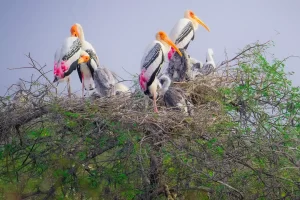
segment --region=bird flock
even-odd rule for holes
[[[208,75],[214,72],[216,66],[213,57],[213,49],[208,49],[205,63],[204,64],[188,55],[187,50],[190,42],[194,40],[196,31],[199,25],[203,26],[208,32],[210,30],[207,25],[201,20],[190,10],[186,10],[183,18],[177,22],[169,34],[162,31],[156,32],[155,39],[146,48],[140,64],[139,84],[141,90],[144,94],[146,108],[148,105],[149,99],[153,100],[154,112],[158,112],[156,102],[161,95],[167,107],[180,107],[185,106],[185,112],[187,112],[187,105],[192,105],[186,99],[182,90],[178,88],[171,89],[170,85],[174,82],[183,82],[193,80],[199,75]],[[128,87],[118,81],[115,73],[104,67],[101,67],[98,56],[94,48],[85,38],[83,29],[81,25],[77,23],[70,28],[70,37],[66,38],[60,48],[57,49],[54,58],[54,82],[61,82],[66,81],[68,86],[68,94],[71,96],[70,75],[76,68],[82,85],[82,96],[94,96],[103,97],[117,95],[130,91]],[[168,64],[165,70],[161,70],[164,63]]]

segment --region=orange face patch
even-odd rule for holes
[[[190,11],[189,13],[192,18],[195,16],[194,12]]]
[[[79,32],[77,26],[78,25],[73,25],[70,30],[72,36],[77,37],[79,37]]]
[[[161,31],[159,31],[159,35],[162,40],[164,40],[167,36],[165,32]]]
[[[85,55],[80,57],[83,58],[85,62],[88,62],[90,58],[89,56]]]

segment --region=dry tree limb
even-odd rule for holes
[[[50,70],[46,72],[45,72],[42,70],[46,67],[46,63],[44,66],[42,66],[36,61],[31,57],[30,52],[27,56],[26,54],[25,56],[30,59],[31,63],[28,63],[32,66],[30,67],[26,67],[12,68],[8,68],[9,70],[24,69],[33,69],[39,72],[41,76],[43,76],[52,87],[55,88],[56,93],[57,95],[57,87],[53,85],[53,83],[47,78],[45,74],[46,74],[51,71],[53,70]],[[36,64],[39,66],[38,68],[36,65]],[[38,78],[37,81],[39,78],[38,76]]]

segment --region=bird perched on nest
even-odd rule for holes
[[[107,97],[113,96],[115,95],[117,91],[116,89],[121,90],[126,90],[126,88],[121,88],[122,83],[118,84],[118,86],[117,84],[118,80],[116,79],[116,75],[105,67],[99,67],[95,72],[95,76],[94,74],[95,79],[96,89],[100,97],[104,97],[109,96]],[[117,89],[116,85],[119,87]],[[124,87],[126,87],[125,85]]]
[[[207,52],[206,60],[206,64],[205,62],[202,68],[200,68],[200,73],[204,75],[208,75],[212,73],[213,73],[216,68],[216,65],[214,61],[214,53],[212,49],[210,47]]]
[[[95,70],[100,66],[98,57],[96,51],[92,45],[92,44],[85,40],[84,32],[82,27],[80,24],[76,23],[71,27],[70,31],[71,35],[71,36],[79,38],[80,41],[82,45],[82,50],[86,52],[90,58],[88,62],[79,63],[79,69],[78,73],[81,73],[80,80],[82,83],[82,96],[84,96],[83,94],[84,92],[84,88],[87,92],[89,96],[89,94],[94,94],[95,92],[95,88],[94,77],[93,75]]]
[[[129,88],[125,85],[121,83],[117,83],[116,85],[115,83],[115,89],[116,95],[129,94],[130,92]]]
[[[198,24],[202,25],[207,31],[211,31],[210,30],[206,24],[196,16],[194,12],[190,10],[186,10],[184,14],[184,18],[182,18],[175,24],[170,33],[170,38],[176,45],[179,49],[187,49],[191,41],[194,40],[195,36],[195,32],[198,28]]]
[[[61,47],[57,49],[54,58],[54,68],[53,73],[54,71],[54,78],[53,83],[57,82],[57,86],[60,82],[67,81],[68,89],[68,94],[70,98],[71,94],[71,90],[69,73],[65,74],[70,68],[76,68],[78,59],[80,56],[81,47],[82,45],[80,41],[77,37],[69,37],[64,40],[64,41]]]
[[[192,115],[193,112],[192,111],[193,104],[189,101],[183,90],[177,87],[170,87],[171,83],[171,79],[165,74],[159,77],[160,84],[161,90],[160,95],[164,96],[163,97],[163,101],[166,107],[175,110],[182,111],[189,114],[190,115]]]
[[[177,51],[180,56],[181,53],[174,43],[170,40],[165,32],[159,31],[156,35],[156,40],[149,44],[145,51],[144,55],[141,61],[141,72],[139,76],[139,83],[141,88],[144,93],[144,95],[150,97],[153,101],[154,108],[154,112],[158,112],[157,105],[156,107],[156,102],[158,95],[157,89],[159,85],[159,81],[158,81],[157,77],[169,51],[171,46]],[[148,102],[148,98],[146,96],[145,101],[147,107]]]
[[[192,76],[191,71],[193,65],[200,65],[197,67],[201,67],[201,62],[192,63],[194,64],[189,63],[190,56],[186,52],[187,49],[190,43],[195,37],[195,32],[198,28],[198,24],[202,25],[207,31],[210,31],[206,24],[195,15],[193,11],[187,10],[184,14],[184,18],[180,19],[173,28],[170,33],[170,37],[173,42],[177,45],[183,55],[181,59],[178,55],[173,49],[170,50],[169,55],[170,62],[167,71],[168,74],[173,81],[182,82],[180,81],[190,80]]]
[[[206,58],[206,62],[202,65],[202,63],[198,65],[194,65],[192,69],[192,77],[194,80],[197,76],[201,75],[203,75],[205,76],[213,73],[216,68],[216,65],[214,61],[214,54],[212,49],[210,47],[207,52]]]

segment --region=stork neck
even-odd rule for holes
[[[213,61],[213,57],[212,56],[210,53],[207,53],[207,61]]]
[[[162,45],[162,46],[164,50],[169,49],[170,49],[170,45],[166,43],[166,42],[162,40],[158,40]]]
[[[79,26],[79,31],[80,33],[79,38],[81,42],[85,41],[85,38],[83,29],[80,27]]]
[[[196,31],[197,30],[199,26],[198,22],[194,21],[196,20],[191,20],[193,25],[194,30]]]

